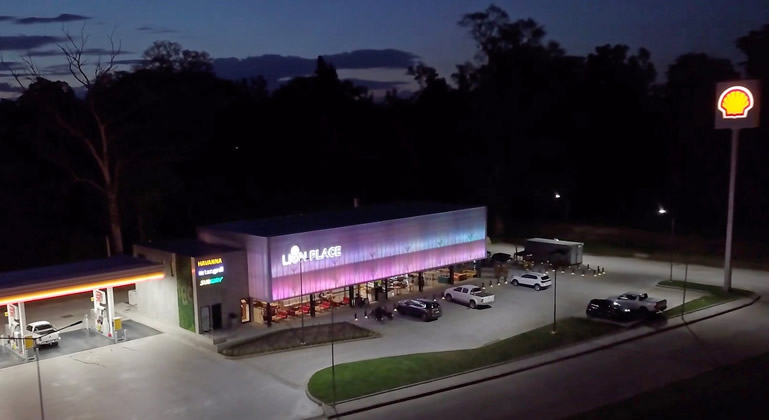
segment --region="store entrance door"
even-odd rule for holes
[[[251,321],[251,310],[250,299],[241,299],[241,323],[246,323]]]
[[[217,330],[222,328],[222,321],[221,304],[218,303],[211,306],[212,329]]]

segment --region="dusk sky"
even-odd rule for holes
[[[43,1],[5,2],[0,10],[0,49],[6,61],[18,61],[19,53],[56,50],[55,41],[27,36],[61,37],[63,27],[77,33],[85,22],[91,48],[106,48],[106,34],[112,30],[126,52],[120,59],[135,59],[155,40],[166,39],[180,42],[185,48],[206,51],[214,58],[232,57],[241,58],[266,54],[293,55],[307,58],[364,49],[396,49],[416,55],[448,78],[456,64],[473,59],[474,47],[465,30],[456,24],[463,13],[485,9],[491,3],[487,0],[461,0],[421,1],[410,0],[300,1],[259,1],[231,0],[219,2],[196,0],[174,1],[121,1]],[[677,55],[691,51],[704,52],[738,61],[743,59],[734,46],[736,37],[769,22],[769,3],[765,0],[716,0],[626,1],[614,0],[566,1],[519,0],[495,2],[514,19],[531,17],[546,27],[549,39],[557,41],[571,54],[586,54],[596,46],[608,43],[626,43],[634,50],[643,45],[650,50],[660,75]],[[372,80],[406,80],[399,63],[389,69],[367,69],[363,62],[357,70],[340,70],[341,76]],[[63,62],[60,57],[36,57],[36,63],[42,68]],[[12,82],[5,76],[0,82]]]

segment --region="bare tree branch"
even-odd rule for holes
[[[83,52],[88,39],[84,32],[85,28],[85,23],[81,28],[79,44],[67,29],[62,30],[66,39],[66,43],[57,45],[64,55],[68,63],[70,72],[75,79],[83,86],[89,89],[92,87],[92,82],[85,71],[85,67],[87,62],[83,57]]]
[[[26,90],[26,86],[21,82],[21,75],[14,70],[9,63],[5,61],[3,56],[1,52],[0,55],[0,61],[10,73],[15,80],[16,82],[22,90]]]

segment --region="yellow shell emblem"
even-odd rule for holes
[[[750,109],[752,109],[754,103],[752,93],[747,88],[740,86],[726,88],[720,96],[718,103],[718,109],[722,112],[723,118],[728,118],[732,119],[741,118],[746,118]]]

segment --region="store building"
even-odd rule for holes
[[[375,282],[412,274],[422,282],[421,272],[486,258],[486,208],[426,203],[405,203],[351,209],[342,211],[226,223],[198,228],[196,240],[135,245],[134,254],[165,265],[166,277],[161,281],[137,285],[138,307],[144,313],[144,307],[153,308],[148,313],[157,318],[199,333],[219,328],[230,322],[266,322],[274,319],[276,308],[291,309],[290,317],[299,311],[314,312],[315,305],[350,303],[360,295],[374,301],[380,288]]]

